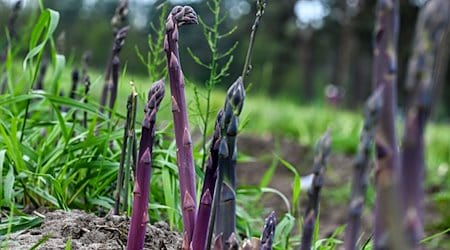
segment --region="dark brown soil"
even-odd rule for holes
[[[238,185],[258,185],[262,177],[269,167],[276,155],[290,163],[295,167],[301,176],[310,174],[312,170],[313,154],[313,150],[300,145],[294,141],[286,139],[276,139],[270,136],[262,137],[257,137],[245,135],[240,135],[238,143],[239,151],[251,159],[250,161],[238,164]],[[320,233],[321,237],[329,237],[339,227],[346,224],[349,196],[351,189],[351,180],[353,172],[352,160],[353,156],[337,154],[332,151],[325,174],[325,182],[322,190],[320,204]],[[269,187],[279,190],[289,198],[292,196],[292,186],[294,175],[279,162],[274,175]],[[434,203],[433,203],[428,194],[425,204],[425,215],[426,229],[442,220],[442,214],[438,213]],[[362,239],[367,239],[371,236],[373,201],[367,201],[366,207],[363,213],[362,222]],[[272,194],[267,194],[262,201],[264,207],[274,209],[279,216],[286,212],[286,207],[280,197]],[[300,202],[300,214],[295,215],[298,217],[303,215],[306,204],[306,192],[302,191]],[[450,242],[450,236],[447,235],[446,237]],[[438,247],[432,249],[446,249]],[[427,235],[433,234],[428,231]]]
[[[44,221],[41,227],[28,230],[11,236],[9,242],[9,248],[16,250],[29,249],[42,239],[49,238],[37,249],[44,250],[65,249],[66,245],[70,239],[72,249],[86,249],[106,250],[125,249],[127,241],[127,236],[129,224],[129,219],[123,216],[117,216],[109,215],[105,217],[100,217],[77,210],[72,210],[71,212],[57,211],[45,213]],[[164,221],[153,225],[148,225],[146,235],[145,249],[154,250],[168,249],[167,250],[181,249],[181,244],[182,240],[180,234],[176,232],[170,231],[168,226]]]

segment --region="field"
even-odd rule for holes
[[[389,100],[390,89],[375,90],[367,105],[348,110],[324,97],[308,104],[289,98],[266,96],[257,91],[258,82],[249,82],[252,41],[242,74],[234,83],[224,81],[228,75],[238,75],[230,71],[228,63],[220,65],[217,58],[232,58],[234,47],[222,54],[217,50],[220,24],[220,0],[211,0],[211,11],[216,14],[211,27],[199,20],[191,7],[176,7],[170,12],[167,4],[163,8],[157,36],[151,37],[148,58],[136,51],[136,55],[148,69],[149,75],[131,73],[118,56],[129,28],[113,25],[115,37],[111,57],[106,61],[106,70],[88,66],[87,60],[78,62],[59,53],[54,36],[59,17],[58,12],[41,7],[39,20],[32,25],[29,40],[8,44],[5,57],[0,66],[2,91],[0,99],[0,249],[118,249],[203,249],[211,239],[216,249],[350,249],[346,232],[353,229],[350,219],[360,217],[355,242],[362,249],[378,249],[385,244],[392,244],[393,249],[407,249],[414,246],[429,249],[447,249],[450,245],[450,212],[447,208],[450,198],[450,128],[449,123],[430,121],[422,131],[411,125],[411,108],[422,112],[423,106],[402,107],[390,117],[379,110],[391,107],[378,102]],[[194,55],[184,58],[178,55],[178,36],[183,36],[181,25],[198,23],[204,28],[213,60],[207,64]],[[182,72],[180,61],[192,60],[210,70],[211,76],[205,84],[191,81],[188,72]],[[411,167],[404,165],[400,179],[395,179],[389,164],[383,157],[397,155],[405,165],[411,159]],[[399,146],[391,151],[388,137],[375,127],[393,126]],[[398,237],[400,243],[391,238],[383,243],[373,233],[373,227]],[[266,1],[257,1],[258,5],[254,27],[259,25],[266,6]],[[185,100],[174,93],[184,87]],[[214,231],[215,236],[225,234],[227,238],[210,239]],[[424,144],[415,148],[407,147],[423,140]],[[377,228],[384,215],[387,219],[383,227]],[[368,171],[358,178],[357,172],[364,168]],[[400,202],[382,194],[401,198]],[[362,189],[355,188],[359,180]],[[156,82],[161,77],[166,83]],[[202,211],[209,211],[204,218]],[[252,37],[257,33],[253,27]]]

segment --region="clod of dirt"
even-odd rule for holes
[[[29,249],[41,240],[47,237],[49,238],[37,248],[43,250],[64,249],[70,239],[72,249],[95,249],[99,250],[120,249],[125,249],[126,247],[129,224],[129,219],[124,216],[107,215],[106,217],[100,217],[77,210],[72,210],[71,212],[57,211],[46,213],[44,221],[41,227],[32,229],[19,233],[11,235],[9,242],[9,248],[12,249],[22,250]],[[181,249],[182,238],[178,232],[170,231],[169,226],[164,222],[159,222],[155,224],[147,226],[144,249],[153,250],[159,250],[164,249],[168,250]]]

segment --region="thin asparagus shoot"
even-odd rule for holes
[[[130,154],[132,154],[132,148],[130,150],[130,144],[132,146],[135,135],[134,126],[136,116],[137,96],[138,96],[135,87],[133,83],[131,83],[132,91],[127,100],[127,112],[125,125],[124,130],[122,150],[120,160],[117,183],[115,198],[115,203],[114,207],[113,214],[119,215],[120,211],[120,202],[123,184],[124,166],[127,157],[127,163],[129,163],[130,159]],[[130,168],[129,164],[127,164],[126,163],[127,168]],[[128,183],[125,184],[128,185]]]
[[[346,250],[352,250],[357,249],[357,241],[359,237],[359,232],[361,225],[361,215],[363,210],[368,182],[368,177],[370,157],[374,139],[375,129],[378,122],[382,105],[382,89],[378,89],[369,99],[366,104],[364,114],[364,123],[360,138],[360,141],[358,151],[353,163],[354,172],[353,173],[352,192],[349,210],[348,211],[348,223],[346,228],[344,244]]]
[[[314,230],[315,222],[319,213],[320,194],[324,179],[324,173],[325,169],[331,149],[331,140],[330,133],[326,132],[321,138],[318,143],[316,149],[316,153],[314,158],[313,173],[313,179],[312,184],[307,193],[308,195],[308,203],[305,215],[300,250],[310,250],[312,245],[312,239]]]
[[[249,46],[247,52],[245,61],[242,74],[241,73],[242,81],[245,82],[245,78],[250,72],[252,68],[251,61],[256,34],[266,7],[267,3],[267,0],[257,0],[256,4],[257,8],[256,17],[252,26],[251,31]]]

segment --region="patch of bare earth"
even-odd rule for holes
[[[240,135],[238,142],[238,151],[247,156],[250,156],[252,160],[247,162],[238,164],[238,185],[258,185],[262,177],[269,167],[273,159],[277,155],[293,165],[302,176],[312,173],[313,150],[307,147],[301,146],[297,142],[287,139],[276,139],[271,136],[261,137],[257,137],[246,135]],[[344,155],[332,151],[325,174],[325,182],[322,190],[320,203],[321,207],[320,212],[320,233],[321,237],[329,237],[339,227],[346,224],[348,213],[348,203],[350,198],[351,184],[353,172],[353,156]],[[278,190],[290,199],[292,195],[292,184],[295,176],[279,162],[269,186]],[[286,206],[279,196],[272,194],[268,194],[263,197],[262,203],[264,207],[273,209],[280,218],[286,211]],[[437,212],[432,201],[428,194],[425,204],[425,215],[426,227],[438,222],[442,219],[442,215]],[[372,215],[373,207],[366,205],[362,219],[362,240],[370,239],[372,224]],[[296,215],[298,217],[303,215],[307,200],[306,193],[303,189],[300,201],[300,213]]]
[[[44,250],[64,249],[68,241],[71,241],[72,249],[91,249],[102,250],[125,249],[126,247],[129,224],[129,219],[124,216],[118,216],[108,215],[105,217],[100,217],[77,210],[72,210],[71,212],[57,211],[46,213],[43,224],[38,228],[31,229],[15,234],[11,235],[9,242],[9,249],[22,250],[29,249],[42,239],[49,238],[37,249]],[[145,249],[152,250],[158,250],[165,249],[170,250],[181,249],[182,238],[179,233],[171,231],[166,223],[161,222],[153,225],[148,224],[146,232]]]

